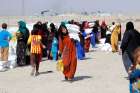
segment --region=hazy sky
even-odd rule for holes
[[[101,11],[112,12],[120,12],[133,13],[140,12],[140,0],[6,0],[0,0],[0,16],[11,15],[22,15],[23,13],[23,7],[24,9],[24,14],[27,15],[36,15],[40,13],[40,11],[50,9],[48,10],[60,12],[67,11],[75,11],[79,12],[82,11],[95,12],[99,10]],[[24,5],[23,2],[23,1],[24,1]]]

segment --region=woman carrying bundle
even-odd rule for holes
[[[77,63],[76,49],[74,40],[72,39],[70,39],[68,31],[65,25],[61,25],[58,31],[59,33],[59,51],[62,55],[62,59],[64,66],[64,71],[63,71],[65,78],[65,80],[72,80],[74,77],[76,71]]]

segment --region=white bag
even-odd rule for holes
[[[73,38],[75,40],[80,41],[79,35],[75,33],[69,33],[70,38]]]
[[[76,25],[72,24],[66,24],[66,26],[68,30],[69,33],[79,33],[80,31],[80,27]]]
[[[87,28],[89,29],[85,29],[85,33],[88,34],[89,34],[93,31],[92,30],[91,28]]]

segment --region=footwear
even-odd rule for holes
[[[117,51],[114,50],[111,52],[115,53]]]
[[[73,78],[68,78],[68,81],[73,81]]]
[[[33,76],[34,74],[32,71],[30,75]]]
[[[68,79],[65,75],[65,79],[67,82]]]
[[[39,74],[39,72],[37,72],[36,71],[35,76],[38,76]]]
[[[33,76],[34,76],[35,70],[35,68],[33,68],[30,75]]]
[[[68,80],[66,80],[70,83],[73,83],[74,79],[72,78],[68,78]]]
[[[2,68],[1,70],[0,68],[0,72],[4,72],[8,70],[7,68]]]

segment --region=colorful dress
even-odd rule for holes
[[[31,35],[28,40],[28,44],[32,43],[31,44],[31,48],[30,53],[31,53],[30,58],[31,56],[31,61],[30,61],[32,66],[34,66],[32,67],[36,66],[37,72],[39,68],[39,64],[41,61],[42,55],[41,57],[42,51],[42,46],[41,39],[42,41],[41,35]],[[36,64],[37,65],[35,65],[35,64]]]

